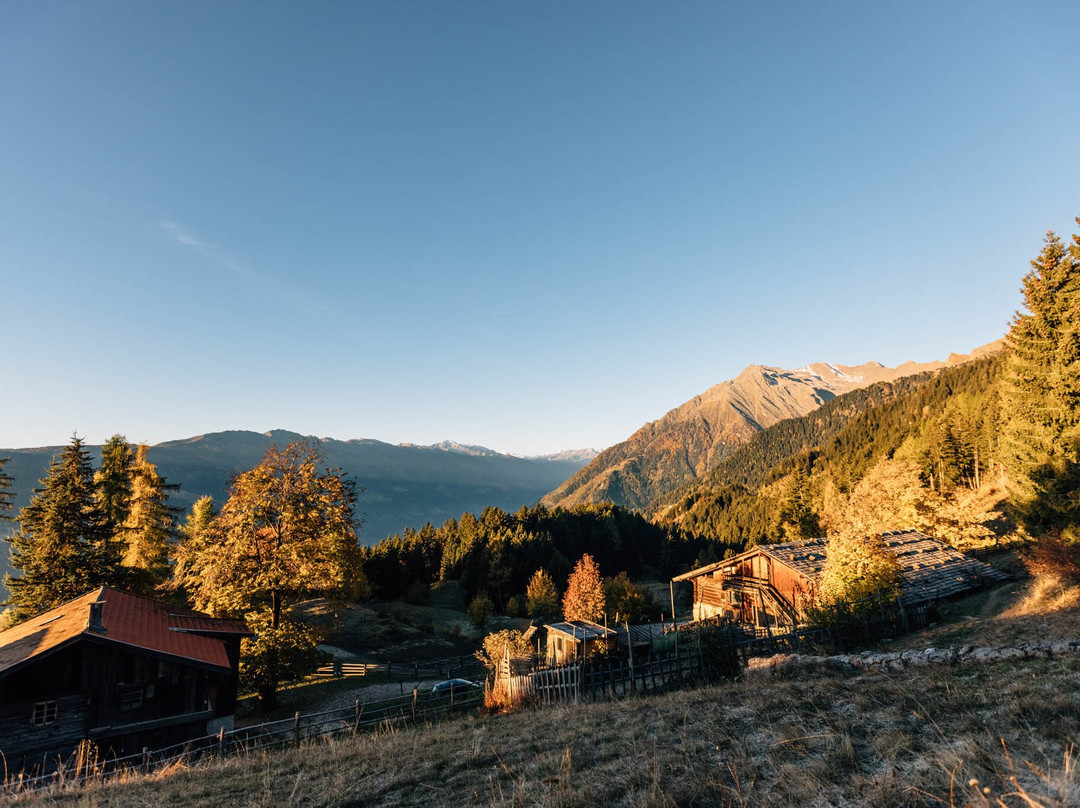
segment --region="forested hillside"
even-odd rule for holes
[[[635,577],[647,572],[670,574],[759,542],[822,535],[830,519],[835,521],[857,486],[882,459],[910,458],[919,478],[902,482],[946,496],[959,488],[972,489],[995,474],[997,435],[995,382],[1001,374],[1003,356],[996,356],[878,384],[837,397],[807,416],[785,420],[754,436],[749,443],[668,501],[658,500],[648,511],[652,520],[616,505],[578,505],[571,508],[524,508],[512,514],[490,507],[478,516],[467,513],[442,525],[407,530],[363,551],[362,567],[381,598],[417,596],[440,582],[457,581],[468,600],[486,594],[500,610],[522,602],[530,575],[544,568],[556,582],[564,582],[573,563],[585,552],[593,555],[607,578],[624,571]],[[890,489],[877,479],[874,488]]]
[[[569,509],[524,508],[513,514],[489,507],[478,516],[468,512],[437,527],[427,524],[419,530],[409,530],[361,551],[361,565],[379,598],[422,597],[425,590],[441,582],[457,581],[469,602],[481,594],[490,598],[496,608],[514,610],[511,598],[523,606],[529,579],[538,570],[545,570],[559,586],[565,583],[574,563],[587,553],[595,557],[603,575],[613,577],[624,571],[635,577],[677,566],[690,549],[640,515],[614,505],[584,505]]]
[[[965,355],[951,354],[947,360],[922,364],[908,362],[894,368],[874,362],[853,366],[816,363],[794,371],[752,364],[735,378],[716,385],[636,431],[626,440],[606,450],[541,500],[548,507],[607,502],[640,509],[710,471],[764,430],[786,419],[798,418],[812,412],[837,396],[868,386],[960,364],[1001,350],[1000,340]]]
[[[651,507],[659,521],[692,535],[720,542],[733,550],[761,541],[790,539],[823,533],[829,519],[876,463],[899,456],[915,466],[919,484],[939,494],[952,494],[960,485],[973,489],[999,471],[997,385],[1004,359],[999,355],[930,373],[883,383],[836,398],[811,415],[782,422],[759,435],[701,479]]]

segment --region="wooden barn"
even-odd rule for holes
[[[547,633],[547,660],[549,664],[559,665],[590,657],[598,653],[613,651],[616,644],[617,632],[590,621],[582,620],[573,620],[546,625]]]
[[[103,587],[0,633],[0,747],[10,771],[28,770],[70,755],[82,739],[91,739],[106,756],[121,756],[183,742],[232,726],[237,694],[237,676],[241,638],[251,634],[242,621],[223,620],[110,588]]]
[[[811,539],[804,541],[757,546],[739,555],[677,576],[672,581],[693,581],[693,615],[695,620],[717,617],[727,617],[754,627],[791,627],[799,623],[804,610],[813,600],[826,558],[826,539]],[[910,606],[951,597],[980,587],[991,581],[1005,580],[1008,576],[988,565],[971,558],[941,542],[913,530],[881,534],[886,546],[896,555],[901,567],[901,603]]]

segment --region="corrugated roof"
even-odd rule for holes
[[[219,620],[197,612],[178,613],[176,608],[164,603],[107,587],[101,587],[0,633],[0,674],[82,636],[91,637],[98,641],[116,643],[224,669],[231,668],[221,635],[251,634],[242,621]],[[90,605],[101,602],[103,632],[89,629]]]
[[[575,620],[549,624],[545,627],[550,631],[555,631],[578,640],[601,639],[607,636],[613,636],[617,633],[600,625],[589,621]]]
[[[655,638],[663,637],[665,629],[670,628],[670,624],[659,623],[630,625],[628,633],[624,625],[617,626],[618,642],[623,645],[651,645]]]

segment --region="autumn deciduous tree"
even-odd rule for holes
[[[354,513],[356,496],[355,484],[336,469],[326,469],[316,446],[300,442],[281,449],[271,447],[259,465],[233,479],[226,503],[207,525],[198,525],[208,512],[205,504],[185,527],[186,539],[178,554],[176,585],[191,594],[195,607],[215,615],[246,618],[258,636],[245,642],[240,674],[259,689],[260,701],[267,707],[275,705],[277,685],[306,672],[307,653],[314,645],[312,633],[288,619],[288,606],[300,598],[341,592],[358,570],[358,547]]]
[[[494,612],[494,604],[490,598],[485,594],[481,593],[470,602],[467,611],[467,615],[477,629],[482,630],[491,616]]]
[[[136,589],[148,594],[165,579],[168,569],[168,556],[176,533],[172,508],[168,505],[167,484],[147,457],[147,445],[138,445],[129,469],[131,483],[127,506],[127,514],[123,524],[124,553],[122,563],[129,571]]]
[[[515,629],[505,629],[485,636],[482,642],[481,650],[475,653],[476,658],[484,664],[491,673],[495,673],[500,662],[507,653],[513,659],[528,657],[532,649],[521,632]]]
[[[526,593],[526,608],[529,616],[539,619],[556,619],[559,615],[559,598],[554,582],[549,574],[541,568],[533,574],[527,586]]]
[[[607,615],[612,621],[625,622],[623,621],[636,622],[652,614],[659,614],[660,607],[649,590],[632,582],[625,570],[613,578],[606,579],[603,584]]]
[[[900,566],[895,554],[891,553],[880,535],[838,534],[829,538],[826,549],[826,559],[819,584],[818,595],[820,605],[827,607],[839,604],[851,604],[870,601],[878,602],[894,600],[899,592]]]
[[[565,620],[586,620],[595,621],[602,620],[605,606],[604,591],[599,569],[595,561],[591,555],[585,553],[575,566],[568,580],[566,592],[563,599],[563,615]]]

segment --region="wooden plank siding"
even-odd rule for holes
[[[66,757],[85,736],[87,721],[87,709],[86,700],[81,694],[70,694],[50,699],[31,699],[9,702],[0,705],[0,725],[3,729],[3,748],[13,752],[5,755],[8,769],[13,772],[26,768],[40,767],[45,759],[55,759],[58,755]],[[34,726],[32,722],[35,704],[55,702],[55,719],[46,725]]]
[[[738,556],[674,577],[673,582],[691,580],[694,588],[694,620],[724,617],[761,628],[796,625],[812,600],[826,560],[827,541],[820,538],[788,543],[756,546]],[[989,582],[1006,580],[1008,575],[961,553],[942,542],[913,530],[880,534],[888,550],[895,555],[900,565],[900,598],[907,608],[971,591]]]

